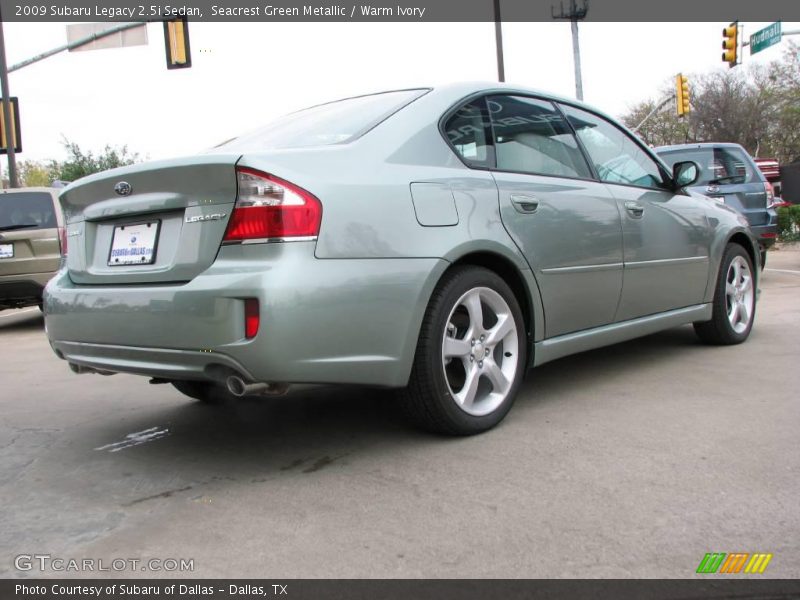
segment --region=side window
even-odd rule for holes
[[[494,96],[487,100],[495,138],[497,169],[544,175],[580,178],[591,178],[592,174],[579,148],[571,130],[560,112],[550,102],[519,96]]]
[[[608,182],[662,189],[667,187],[657,163],[645,152],[623,131],[604,119],[595,115],[571,106],[561,105],[562,109],[567,116],[594,165],[601,180]]]
[[[487,167],[493,165],[494,160],[489,119],[485,98],[479,98],[468,103],[457,110],[447,121],[444,126],[444,130],[450,143],[463,160],[472,166]]]

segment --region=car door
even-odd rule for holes
[[[615,320],[620,321],[703,303],[709,275],[709,255],[712,235],[702,202],[682,192],[675,192],[670,179],[657,162],[634,138],[613,123],[593,113],[568,105],[562,105],[562,109],[567,116],[598,175],[617,202],[622,220],[624,271],[622,292]]]
[[[513,95],[495,95],[487,99],[492,124],[496,164],[493,173],[499,192],[500,211],[503,224],[528,261],[538,281],[544,308],[545,334],[548,338],[613,322],[622,286],[622,243],[621,220],[616,201],[603,184],[595,180],[571,130],[563,116],[551,102],[542,99]]]

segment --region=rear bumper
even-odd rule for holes
[[[420,324],[432,289],[448,263],[438,259],[317,260],[314,256],[314,242],[225,246],[212,266],[190,282],[181,285],[77,286],[63,270],[52,280],[45,290],[45,313],[47,333],[54,351],[62,358],[79,365],[104,371],[123,372],[162,378],[221,380],[234,372],[251,381],[283,383],[348,383],[394,386],[406,385],[411,368]],[[244,335],[244,298],[258,298],[261,318],[257,336],[249,340]]]
[[[777,223],[759,226],[751,226],[754,235],[757,239],[761,248],[763,249],[767,249],[774,245],[777,240]]]
[[[43,291],[47,283],[56,274],[52,272],[15,275],[0,276],[0,307],[19,307],[35,305],[41,302]]]

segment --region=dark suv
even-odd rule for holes
[[[0,196],[0,310],[8,308],[21,308],[26,306],[41,305],[43,288],[59,269],[62,253],[66,253],[66,239],[63,219],[57,197],[60,190],[49,188],[20,188],[1,191]]]
[[[746,217],[761,246],[761,265],[763,269],[766,259],[766,250],[775,243],[777,236],[777,215],[773,206],[774,198],[771,186],[752,158],[741,145],[730,143],[699,143],[657,147],[655,151],[671,167],[676,163],[684,161],[692,161],[700,165],[700,174],[697,180],[689,189],[705,195],[734,208]]]

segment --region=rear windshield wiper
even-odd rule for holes
[[[38,224],[34,223],[27,224],[21,224],[4,226],[0,226],[0,231],[7,231],[27,228],[38,227]]]
[[[744,183],[745,176],[739,175],[731,175],[733,176],[728,176],[717,178],[719,179],[714,179],[708,182],[709,185],[713,184],[717,185],[727,183]]]

